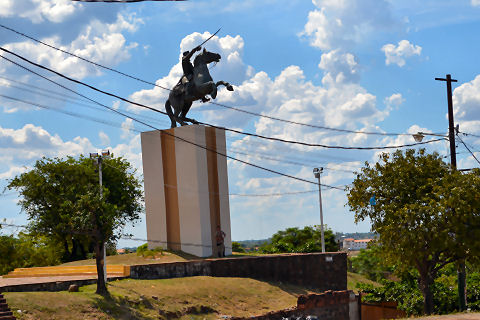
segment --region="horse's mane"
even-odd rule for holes
[[[202,52],[196,55],[194,59],[194,63],[193,61],[194,66],[198,65],[199,60],[201,59],[203,55],[203,50]]]

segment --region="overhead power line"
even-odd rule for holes
[[[217,151],[180,137],[174,135],[164,130],[163,133],[173,138],[187,143],[198,147],[207,151],[213,152],[217,154],[227,158],[262,170],[282,176],[287,177],[299,181],[316,185],[318,185],[318,183],[301,178],[297,177],[271,169],[267,168],[224,154]],[[114,112],[153,129],[159,131],[161,130],[143,121],[137,119],[133,117],[107,106],[71,89],[48,78],[20,64],[5,57],[0,55],[0,57],[20,67],[25,70],[34,74],[71,92],[97,104]],[[328,188],[336,189],[340,189],[335,187],[327,185],[321,184]]]
[[[470,133],[462,132],[458,132],[466,136],[470,136],[480,138],[480,135],[478,135]]]
[[[209,101],[209,103],[225,108],[248,114],[273,120],[297,125],[320,129],[339,132],[361,134],[387,136],[408,136],[412,134],[404,133],[389,133],[379,132],[363,131],[343,129],[298,122],[279,118],[241,109],[212,101]],[[111,68],[87,59],[80,56],[47,43],[26,34],[4,25],[0,24],[1,27],[12,32],[53,49],[77,58],[81,60],[99,67],[143,83],[151,85],[171,92],[171,89],[157,84],[153,82],[144,80],[138,77],[130,75],[121,71]],[[443,136],[445,135],[430,133],[423,133],[424,135]]]
[[[295,141],[265,136],[241,131],[229,128],[216,126],[214,125],[198,121],[196,121],[197,123],[219,129],[233,132],[244,135],[251,136],[272,141],[294,144],[311,147],[320,147],[330,149],[357,150],[378,150],[395,149],[416,146],[444,140],[444,138],[437,139],[409,144],[390,146],[367,147],[335,146]],[[82,85],[93,90],[109,96],[114,97],[128,103],[166,115],[167,113],[146,105],[135,102],[109,92],[102,90],[83,82],[72,78],[52,69],[34,62],[5,48],[0,47],[0,50],[9,53],[22,60],[39,68],[46,70],[72,82]]]
[[[16,81],[0,76],[0,78],[20,84],[26,87],[30,87],[36,89],[33,90],[19,86],[9,84],[8,88],[15,88],[24,91],[39,95],[52,99],[84,107],[89,108],[93,110],[104,112],[110,114],[110,111],[104,108],[98,107],[92,104],[87,104],[78,101],[85,101],[91,103],[91,102],[85,99],[71,96],[67,95],[61,93],[36,86],[31,85],[27,83]],[[152,121],[157,123],[166,125],[167,121],[163,121],[157,118],[150,117],[146,115],[140,115],[121,109],[119,109],[123,112],[141,119],[145,119],[147,121]],[[52,107],[44,106],[55,111],[58,111]],[[27,101],[20,101],[28,104],[30,103]],[[42,91],[48,92],[44,94]]]
[[[275,196],[294,195],[318,192],[318,189],[316,190],[296,191],[288,192],[266,193],[262,194],[258,193],[229,193],[213,192],[207,191],[201,192],[194,188],[180,188],[177,186],[164,183],[165,188],[181,190],[182,192],[199,193],[210,194],[222,196],[228,196],[251,197],[271,197]],[[121,172],[123,170],[105,162],[103,164]],[[337,186],[337,190],[345,191],[339,186]]]
[[[166,245],[176,245],[187,246],[206,247],[211,248],[213,245],[195,243],[179,242],[165,241],[153,239],[136,238],[132,236],[123,235],[118,239],[126,240],[146,242],[150,242],[159,243]],[[82,235],[91,236],[92,232],[79,231],[71,230],[57,230],[56,232],[63,234],[69,234]],[[24,225],[19,225],[11,223],[0,222],[0,226],[26,229],[28,230],[30,226]],[[232,247],[225,247],[230,249]]]
[[[0,97],[14,101],[15,101],[41,108],[65,114],[71,116],[104,124],[115,127],[120,127],[121,129],[121,124],[105,120],[100,119],[93,117],[72,112],[56,108],[25,100],[6,95],[0,94]],[[130,131],[133,131],[139,133],[142,131],[131,128],[126,128]]]
[[[458,138],[469,152],[477,162],[478,163],[480,164],[480,161],[479,160],[475,155],[470,149],[465,142],[461,139],[459,135],[457,133],[457,136]]]
[[[23,90],[27,90],[21,87],[22,86],[23,86],[35,89],[40,91],[49,93],[56,96],[62,97],[67,99],[76,100],[87,101],[89,100],[80,99],[77,97],[72,96],[59,92],[45,88],[33,85],[29,83],[16,80],[0,75],[0,79],[3,79],[9,82],[14,83],[19,85],[21,86],[15,86],[11,84],[8,85],[8,87],[12,87]],[[34,90],[31,91],[34,92]]]
[[[98,111],[106,112],[110,113],[110,110],[92,105],[77,102],[72,100],[79,100],[77,97],[66,95],[56,91],[50,90],[40,87],[31,85],[27,83],[16,81],[12,79],[0,76],[0,77],[10,82],[16,83],[26,87],[30,87],[37,90],[32,90],[19,86],[9,85],[9,87],[15,87],[19,89],[48,97],[52,99],[56,99],[60,101],[67,101],[71,103]],[[57,108],[18,98],[4,95],[0,95],[5,98],[26,104],[61,113],[78,118],[108,125],[124,129],[135,132],[142,132],[133,128],[126,128],[121,126],[121,124],[89,116],[85,116],[81,114],[70,112]],[[263,156],[257,151],[248,153],[249,152],[228,148],[229,153],[234,153],[277,162],[305,166],[315,166],[319,163],[309,162],[310,163],[296,161],[275,157],[270,154]],[[324,169],[329,170],[340,171],[354,173],[354,170],[349,170],[322,166]],[[165,124],[166,122],[159,121],[158,119],[151,117],[136,115],[135,116],[156,122]],[[132,115],[135,115],[129,111],[121,110],[125,113]],[[45,91],[54,95],[45,94],[41,91]],[[56,96],[65,97],[67,98],[60,98]],[[82,99],[80,100],[90,102],[87,100]]]

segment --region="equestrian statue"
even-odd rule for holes
[[[192,50],[183,53],[182,62],[183,75],[176,85],[171,91],[168,99],[165,104],[166,111],[171,121],[171,128],[177,127],[177,122],[182,126],[188,124],[185,122],[197,123],[194,119],[185,118],[194,101],[200,100],[204,102],[211,100],[205,96],[209,95],[214,100],[217,95],[217,87],[223,85],[230,91],[234,90],[230,83],[223,81],[214,82],[209,72],[208,64],[212,62],[218,63],[221,58],[220,54],[210,52],[205,49],[194,58],[193,65],[190,61],[194,53],[201,50],[201,46],[198,46]]]

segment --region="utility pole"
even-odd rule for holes
[[[103,158],[105,157],[109,157],[110,155],[109,149],[105,152],[104,150],[100,155],[97,153],[90,153],[90,158],[93,159],[98,166],[99,178],[99,191],[100,197],[102,200],[103,196],[103,183],[102,166]],[[107,280],[106,259],[106,246],[104,241],[102,244],[103,258],[103,263],[104,281],[106,284]]]
[[[320,176],[323,171],[323,167],[319,168],[315,168],[313,169],[314,177],[318,179],[319,197],[320,216],[321,230],[321,243],[322,253],[325,253],[325,246],[324,233],[323,214],[322,204],[321,189],[321,185]]]
[[[447,74],[445,78],[435,78],[435,80],[441,81],[445,81],[447,84],[448,115],[449,125],[449,138],[450,148],[451,162],[452,170],[457,170],[455,135],[454,116],[453,111],[452,88],[451,82],[457,82],[457,80],[451,78],[451,74]],[[458,283],[459,307],[460,311],[466,311],[466,278],[465,263],[462,259],[459,264],[457,273],[458,277]]]

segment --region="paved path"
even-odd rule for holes
[[[435,316],[416,318],[413,319],[417,320],[480,320],[480,313],[471,313],[469,314],[455,314],[451,315]]]
[[[0,289],[5,286],[19,285],[30,284],[44,283],[57,282],[80,280],[97,279],[97,276],[54,276],[50,277],[36,277],[14,278],[6,278],[0,277]]]

